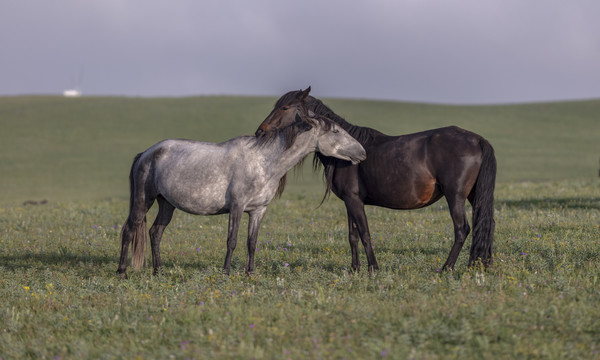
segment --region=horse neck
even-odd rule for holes
[[[343,118],[336,114],[318,99],[313,98],[307,103],[315,113],[326,117],[333,121],[339,125],[362,145],[364,145],[371,141],[375,137],[383,134],[376,130],[371,128],[354,125],[348,122]]]
[[[269,160],[269,165],[266,170],[272,172],[272,175],[278,179],[285,175],[290,170],[310,153],[316,150],[317,138],[315,130],[310,130],[298,134],[293,144],[286,148],[286,141],[282,134],[280,134],[279,139],[270,145],[263,148],[265,158]]]

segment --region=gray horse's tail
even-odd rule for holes
[[[145,216],[143,220],[134,231],[134,236],[132,240],[132,269],[141,269],[144,265],[145,255],[145,251],[147,239],[147,223]]]
[[[147,240],[147,223],[146,216],[144,216],[142,221],[135,225],[135,214],[133,214],[134,208],[135,185],[134,182],[134,168],[143,153],[140,153],[135,157],[131,167],[130,176],[130,207],[129,216],[126,225],[122,228],[125,229],[129,223],[133,227],[129,229],[134,233],[132,240],[132,257],[131,264],[134,269],[141,269],[144,265],[145,255],[145,251]]]
[[[480,260],[485,268],[492,264],[492,247],[494,239],[495,222],[494,219],[494,192],[497,166],[493,148],[486,139],[482,139],[480,143],[483,151],[482,159],[482,163],[475,186],[475,192],[472,204],[473,208],[473,236],[470,254],[469,264],[471,265]]]

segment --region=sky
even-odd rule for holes
[[[32,94],[60,94],[68,88],[80,87],[85,96],[175,97],[205,95],[255,95],[278,96],[290,90],[303,89],[310,85],[314,96],[464,104],[505,103],[600,98],[600,0],[302,0],[172,0],[22,0],[2,2],[0,6],[0,96]]]

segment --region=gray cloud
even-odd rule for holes
[[[38,1],[4,3],[0,15],[0,43],[2,47],[2,65],[0,69],[0,95],[59,93],[78,82],[80,68],[84,69],[83,90],[86,95],[179,96],[211,94],[278,95],[286,91],[312,85],[317,96],[376,98],[415,101],[465,103],[532,101],[600,97],[600,26],[597,20],[600,4],[592,0],[546,1],[499,0],[486,2],[474,0],[387,1],[381,0],[359,2],[310,0],[297,2],[271,1],[204,1],[108,0],[98,1],[60,0]]]

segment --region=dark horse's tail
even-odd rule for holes
[[[136,155],[132,164],[129,178],[130,180],[130,206],[128,218],[121,232],[121,236],[122,240],[125,231],[129,231],[133,232],[132,243],[132,266],[134,269],[138,269],[144,266],[145,249],[147,241],[147,230],[146,232],[147,224],[146,217],[144,216],[143,221],[136,226],[133,220],[134,218],[133,210],[134,212],[134,198],[135,194],[134,171],[135,166],[143,153]]]
[[[480,142],[483,152],[482,157],[482,163],[474,189],[475,191],[472,202],[473,212],[473,234],[472,245],[470,251],[469,266],[480,260],[485,268],[492,264],[492,248],[494,237],[495,222],[494,219],[494,192],[497,166],[493,148],[487,140],[483,139]]]

